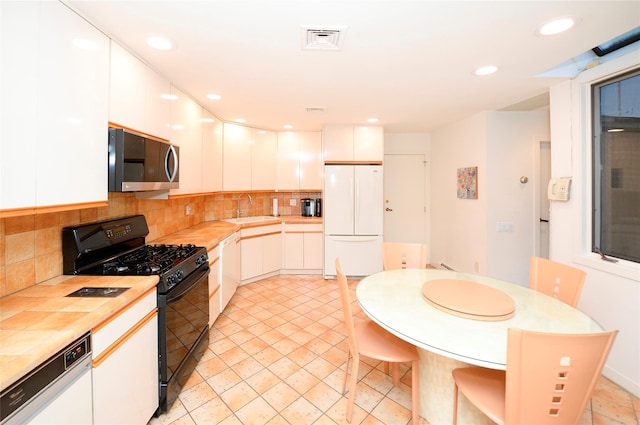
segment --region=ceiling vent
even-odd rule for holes
[[[306,112],[310,113],[317,112],[324,112],[326,111],[326,107],[322,106],[311,106],[306,108]]]
[[[346,26],[301,26],[301,32],[302,50],[341,51],[347,28]]]

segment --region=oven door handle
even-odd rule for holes
[[[188,278],[188,280],[193,282],[184,287],[179,285],[176,288],[177,292],[170,291],[166,294],[167,298],[166,300],[167,304],[174,302],[178,300],[184,296],[193,288],[199,284],[200,282],[208,277],[210,270],[208,263],[206,266],[201,268],[200,270],[196,271],[195,276],[191,275]]]

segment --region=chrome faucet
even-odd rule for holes
[[[237,216],[239,219],[240,215],[240,201],[242,196],[245,195],[248,197],[249,203],[251,206],[253,202],[251,195],[247,193],[243,193],[239,195],[237,203]]]

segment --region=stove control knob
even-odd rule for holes
[[[184,277],[184,271],[180,270],[179,271],[175,273],[177,274],[176,275],[177,281],[181,281]]]
[[[196,259],[196,263],[197,265],[201,265],[208,261],[208,258],[206,254],[203,254]]]
[[[176,284],[177,282],[177,280],[175,276],[171,275],[172,276],[168,276],[167,279],[168,283],[172,286]]]

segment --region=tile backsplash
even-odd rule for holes
[[[235,217],[237,213],[239,193],[226,193],[177,197],[166,200],[154,200],[138,199],[131,193],[109,193],[109,202],[107,207],[81,209],[59,212],[4,218],[0,218],[0,297],[10,294],[62,274],[62,250],[61,235],[62,229],[66,226],[105,220],[136,214],[145,215],[149,228],[149,234],[146,239],[149,243],[161,237],[206,221],[212,221]],[[240,211],[242,216],[272,215],[272,199],[277,198],[279,206],[279,216],[296,216],[301,214],[300,198],[321,198],[321,193],[273,192],[245,192],[251,194],[252,204],[245,195],[240,201]],[[291,205],[291,199],[295,200],[295,206]]]

